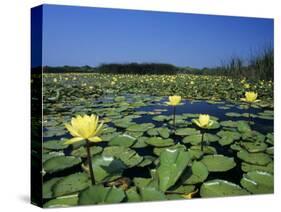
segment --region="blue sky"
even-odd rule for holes
[[[115,63],[144,62],[170,63],[179,66],[188,66],[200,68],[217,66],[235,56],[239,56],[246,59],[252,54],[269,45],[273,46],[273,19],[268,19],[202,15],[177,13],[157,12],[130,10],[108,9],[85,7],[57,6],[55,5],[45,5],[43,9],[43,65],[56,66],[70,65],[77,66],[89,65],[92,66],[97,66],[103,63]]]

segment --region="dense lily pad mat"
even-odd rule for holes
[[[216,76],[204,76],[182,75],[169,76],[163,75],[150,75],[146,76],[87,74],[44,74],[44,92],[43,99],[44,103],[43,132],[44,136],[43,151],[43,191],[44,207],[62,207],[78,205],[99,204],[197,198],[273,193],[274,161],[274,151],[272,83],[248,82],[251,88],[245,88],[242,80],[232,79]],[[104,130],[101,135],[102,143],[92,143],[90,149],[96,184],[91,184],[90,173],[85,146],[85,140],[69,145],[64,144],[65,140],[71,137],[63,125],[70,122],[72,117],[83,114],[96,114],[104,121]],[[198,119],[199,114],[209,113],[213,125],[203,130],[194,124],[193,119]],[[254,89],[258,94],[259,102],[249,105],[239,100],[250,89]],[[166,104],[169,95],[176,95],[182,96],[182,101],[175,109],[175,121],[173,117],[173,107]],[[249,111],[251,116],[249,121]]]

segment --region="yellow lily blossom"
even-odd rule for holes
[[[246,89],[250,88],[250,84],[246,83],[245,82],[244,86]]]
[[[245,98],[241,98],[241,100],[249,103],[253,103],[259,101],[258,99],[257,101],[257,98],[258,94],[254,92],[246,92],[245,94]]]
[[[80,141],[86,139],[91,142],[101,142],[102,140],[99,136],[101,133],[103,129],[103,121],[102,123],[98,125],[99,119],[99,117],[92,114],[91,116],[86,115],[82,116],[78,115],[76,118],[72,118],[71,123],[72,124],[65,124],[66,129],[68,130],[73,137],[65,142],[64,144],[72,144]]]
[[[181,96],[177,96],[176,95],[172,96],[169,96],[169,102],[166,103],[169,105],[175,106],[178,105],[181,101]]]
[[[212,126],[213,122],[214,121],[210,120],[210,116],[206,114],[200,114],[199,117],[199,119],[193,119],[193,121],[198,127],[203,128],[207,128],[211,126]]]

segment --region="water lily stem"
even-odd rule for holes
[[[250,111],[251,107],[251,103],[249,103],[248,114],[248,120],[249,126],[251,123],[251,115]]]
[[[175,119],[176,111],[176,106],[173,106],[173,124],[174,132],[176,129]]]
[[[202,131],[202,135],[201,146],[201,151],[203,151],[204,143],[204,131]]]
[[[86,141],[86,144],[87,156],[89,168],[91,180],[92,185],[95,185],[95,179],[93,171],[92,161],[91,157],[90,148],[90,143],[87,139]]]

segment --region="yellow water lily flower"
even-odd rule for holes
[[[199,119],[193,119],[193,121],[198,127],[203,128],[207,128],[211,126],[212,126],[213,122],[214,123],[211,119],[210,121],[210,116],[206,114],[200,114],[199,117]]]
[[[66,129],[68,130],[73,137],[65,142],[64,144],[72,144],[80,141],[86,139],[91,142],[101,142],[102,140],[99,136],[103,130],[103,122],[101,122],[98,126],[99,118],[99,117],[92,114],[91,116],[86,115],[82,116],[78,115],[76,118],[72,118],[71,123],[72,124],[65,124]]]
[[[176,95],[172,96],[169,96],[169,102],[166,103],[169,105],[175,106],[178,105],[181,101],[181,96],[177,96]]]
[[[258,99],[257,101],[257,98],[258,94],[254,92],[246,92],[245,94],[245,98],[241,98],[241,100],[249,103],[253,103],[259,101]]]
[[[246,89],[250,88],[250,84],[246,83],[245,82],[244,86]]]

